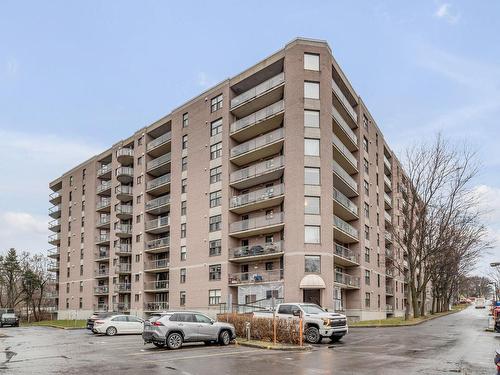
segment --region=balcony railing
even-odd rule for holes
[[[111,205],[111,199],[109,198],[101,198],[97,203],[97,205],[96,206],[98,210],[106,207]]]
[[[357,239],[358,239],[358,230],[349,224],[338,217],[334,215],[334,226],[338,229],[344,232]]]
[[[130,292],[131,290],[131,283],[117,283],[119,284],[115,284],[115,288],[114,288],[116,292]]]
[[[118,302],[113,304],[113,310],[116,311],[121,312],[125,312],[130,310],[130,303],[126,302]]]
[[[47,255],[49,257],[55,257],[59,256],[60,252],[60,249],[57,247],[55,247],[48,250]]]
[[[127,234],[132,234],[132,225],[130,224],[116,224],[114,227],[114,229],[116,233]]]
[[[118,167],[116,171],[116,176],[126,176],[133,177],[134,173],[134,171],[132,167]]]
[[[57,205],[50,207],[48,213],[49,211],[49,215],[53,214],[59,211],[61,211],[61,207],[60,205]]]
[[[386,258],[392,259],[393,258],[393,254],[394,254],[393,250],[388,248],[385,248],[385,254]]]
[[[171,161],[171,153],[168,153],[154,159],[147,163],[147,171],[150,171],[158,167]]]
[[[149,261],[145,263],[144,268],[146,270],[158,269],[167,268],[169,267],[169,259],[157,259],[155,260]]]
[[[154,199],[147,202],[146,201],[145,207],[146,211],[152,210],[170,203],[170,194],[169,194]]]
[[[233,273],[228,275],[228,284],[249,284],[266,282],[281,281],[283,278],[283,270],[275,270],[271,271],[262,271],[239,273]]]
[[[354,144],[358,145],[358,139],[356,135],[334,107],[332,109],[332,116],[337,123],[343,130],[351,140]]]
[[[392,187],[391,179],[386,175],[384,173],[384,181],[387,185],[388,187]]]
[[[170,225],[170,217],[168,216],[164,216],[166,217],[159,217],[161,218],[151,220],[146,222],[145,225],[145,230],[150,230],[155,229],[166,226]]]
[[[100,234],[96,236],[96,242],[109,242],[110,240],[110,234],[108,233],[104,234]]]
[[[345,183],[347,183],[351,188],[357,192],[358,190],[358,185],[356,181],[335,161],[333,161],[333,171],[343,179]]]
[[[386,276],[393,277],[394,277],[394,269],[392,268],[386,268]]]
[[[149,151],[161,145],[170,141],[171,139],[171,132],[168,132],[155,139],[151,141],[147,144],[147,151]]]
[[[245,92],[237,96],[231,100],[231,109],[243,103],[253,99],[270,90],[278,86],[283,83],[285,78],[283,73],[279,73],[279,74],[267,80]]]
[[[108,173],[111,172],[112,168],[111,164],[105,164],[107,165],[103,165],[98,169],[97,174],[98,177]]]
[[[61,234],[59,233],[55,233],[53,234],[48,236],[48,241],[49,243],[59,241],[61,240]]]
[[[339,256],[340,257],[351,261],[352,262],[359,263],[359,260],[357,255],[351,250],[347,248],[336,243],[335,244],[335,255]]]
[[[147,311],[151,312],[160,311],[165,311],[169,309],[169,303],[167,302],[145,302],[144,305],[144,310]]]
[[[161,290],[168,289],[169,287],[169,281],[167,280],[162,280],[158,281],[148,281],[144,283],[144,289],[147,290]]]
[[[390,242],[392,242],[393,238],[391,233],[386,231],[385,234],[385,239]]]
[[[230,154],[231,157],[235,157],[260,148],[273,143],[284,138],[284,128],[278,128],[278,129],[258,137],[246,142],[240,144],[232,148]]]
[[[230,207],[233,208],[243,206],[248,204],[255,203],[279,196],[284,194],[284,184],[280,184],[278,185],[273,185],[273,186],[260,189],[244,194],[232,197],[230,201]]]
[[[49,194],[49,200],[53,200],[57,198],[61,197],[61,195],[60,191],[55,191],[57,192],[53,192]]]
[[[102,216],[97,219],[96,225],[98,226],[102,225],[106,225],[110,223],[111,219],[111,216],[109,215],[105,215],[107,216]]]
[[[350,211],[357,216],[358,216],[358,207],[352,201],[339,191],[337,189],[333,188],[333,199],[343,206],[345,208]]]
[[[109,287],[108,285],[104,285],[102,286],[98,286],[94,287],[94,294],[108,294],[109,292]]]
[[[51,269],[59,269],[60,263],[59,261],[55,261],[53,260],[48,263],[48,267],[46,267],[50,270]]]
[[[358,162],[357,160],[351,152],[334,133],[333,138],[333,143],[340,151],[349,161],[357,170],[358,168]]]
[[[170,173],[167,174],[163,175],[148,182],[147,182],[146,186],[146,190],[151,190],[157,187],[171,182],[171,177]]]
[[[244,220],[231,223],[229,232],[231,233],[249,230],[260,228],[283,223],[284,219],[284,212],[278,212],[271,215],[265,215]]]
[[[170,237],[165,237],[161,238],[152,240],[146,242],[146,250],[152,250],[158,248],[164,247],[168,247],[170,243]]]
[[[336,283],[346,285],[352,287],[359,287],[360,285],[360,281],[359,277],[354,276],[350,275],[340,272],[335,272],[335,281]]]
[[[52,230],[53,229],[56,227],[60,226],[61,225],[61,221],[60,219],[56,219],[51,221],[50,220],[48,227],[48,228]]]
[[[131,244],[126,244],[127,243],[123,244],[118,244],[114,247],[116,253],[124,253],[128,254],[132,252],[132,248]]]
[[[272,171],[283,167],[285,159],[284,156],[279,156],[250,166],[236,171],[230,174],[230,182],[233,183],[250,178],[256,177],[263,174],[268,173]]]
[[[392,200],[390,196],[386,193],[384,193],[384,199],[386,203],[390,206],[392,206]]]
[[[94,304],[94,311],[101,312],[99,311],[104,311],[104,312],[108,311],[108,305],[106,304]]]
[[[111,181],[106,181],[104,182],[103,182],[97,186],[96,191],[98,194],[111,188],[112,184],[111,185]]]
[[[117,157],[126,156],[133,157],[134,155],[134,151],[132,148],[126,147],[124,147],[117,150],[116,155]]]
[[[116,272],[119,273],[130,273],[132,269],[131,263],[119,263],[121,264],[117,264],[116,268]]]
[[[232,259],[245,257],[260,256],[274,254],[283,252],[283,241],[276,242],[266,243],[249,246],[243,246],[229,249],[229,258]]]
[[[132,195],[133,193],[133,188],[132,186],[124,185],[119,185],[115,187],[115,193],[117,194],[128,195]]]
[[[262,121],[275,115],[283,111],[284,109],[284,102],[285,101],[282,100],[255,112],[238,120],[231,124],[231,133],[233,133]]]
[[[390,223],[392,223],[392,218],[390,214],[386,211],[384,211],[384,216],[385,220],[386,220]]]
[[[95,259],[98,260],[102,259],[106,259],[110,257],[110,255],[109,251],[105,250],[103,251],[99,251],[95,253]]]
[[[356,123],[357,123],[357,115],[355,111],[348,100],[343,93],[340,88],[334,80],[332,78],[332,87],[334,92],[344,107],[345,109]]]
[[[123,205],[125,204],[121,204],[115,207],[117,208],[115,210],[116,214],[121,214],[132,215],[133,213],[133,206],[129,204]]]
[[[109,269],[97,269],[99,270],[95,270],[95,276],[100,277],[105,277],[109,276]]]
[[[390,295],[394,294],[394,290],[392,286],[386,285],[386,294],[390,294]]]

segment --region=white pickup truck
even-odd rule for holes
[[[338,313],[326,311],[316,304],[304,303],[283,303],[278,305],[275,312],[269,311],[254,312],[254,317],[259,317],[272,318],[275,313],[278,319],[296,319],[303,318],[304,332],[304,337],[307,342],[315,344],[321,342],[322,339],[327,337],[333,342],[339,341],[344,335],[348,333],[347,316]]]

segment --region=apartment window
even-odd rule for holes
[[[181,238],[185,238],[187,233],[187,224],[185,223],[181,223],[181,231],[180,236]]]
[[[73,180],[74,182],[73,176],[70,176],[69,179],[69,185],[70,187],[73,186]]]
[[[305,207],[304,210],[305,214],[315,214],[319,215],[320,213],[320,197],[306,196],[305,197],[305,204],[304,202]]]
[[[223,102],[223,94],[221,94],[211,99],[211,112],[214,112],[222,108]]]
[[[313,139],[305,138],[304,141],[304,155],[309,156],[319,156],[320,154],[320,143],[319,139]]]
[[[182,150],[187,149],[188,136],[187,134],[182,136]]]
[[[304,56],[304,69],[309,70],[319,71],[319,56],[320,55],[316,54],[305,53]]]
[[[137,185],[143,184],[142,183],[142,174],[140,177],[139,175],[136,179]]]
[[[86,171],[85,167],[82,171],[82,180],[85,181],[86,177]]]
[[[380,287],[381,285],[381,279],[380,274],[377,274],[377,286]]]
[[[184,113],[182,116],[182,127],[184,128],[188,126],[189,124],[189,120],[188,113]]]
[[[317,82],[310,82],[306,81],[305,83],[304,81],[304,96],[305,98],[314,99],[319,99],[319,83]]]
[[[186,171],[187,169],[187,162],[188,164],[187,155],[186,157],[182,157],[181,162],[181,171]]]
[[[320,185],[320,168],[306,167],[305,166],[304,180],[306,185]]]
[[[84,183],[82,186],[82,195],[84,196],[86,192],[86,186]]]
[[[366,308],[370,308],[370,293],[368,292],[366,293],[365,294],[365,306]]]
[[[381,297],[382,296],[378,295],[378,301],[377,302],[379,310],[381,306]]]
[[[145,137],[142,136],[138,138],[137,143],[138,146],[142,145],[143,141],[143,138]]]
[[[215,183],[221,181],[221,166],[220,166],[218,167],[217,167],[210,169],[210,184]]]
[[[70,299],[66,298],[66,309],[69,309],[69,300]]]
[[[378,227],[380,224],[380,216],[378,212],[377,212],[376,217],[376,221]]]
[[[137,159],[137,163],[138,165],[142,165],[143,161],[143,156],[139,156]]]
[[[68,208],[68,216],[71,217],[72,215],[72,208],[70,205]]]
[[[217,240],[213,240],[209,242],[209,256],[216,256],[221,255],[221,240],[219,239]]]
[[[70,293],[70,283],[67,283],[66,286],[66,292],[67,294]]]
[[[211,122],[210,132],[210,136],[214,136],[222,132],[222,126],[223,122],[222,118],[221,118]]]
[[[220,189],[219,191],[217,191],[210,193],[209,199],[210,208],[217,207],[221,205],[221,196],[222,194]]]
[[[363,183],[364,187],[364,191],[367,196],[369,196],[369,185],[368,181],[364,180]]]
[[[83,260],[84,258],[84,249],[80,249],[80,259]]]
[[[377,147],[378,145],[378,141],[379,137],[377,132],[375,135],[376,136],[375,139],[375,143]]]
[[[370,273],[372,273],[368,270],[365,270],[365,283],[366,285],[370,285]]]
[[[218,305],[220,304],[221,296],[221,290],[219,289],[211,289],[213,290],[209,290],[209,305]]]
[[[370,249],[367,247],[365,247],[365,262],[369,263],[370,261]]]
[[[79,290],[80,288],[80,292],[83,292],[84,286],[84,282],[82,281],[80,281],[79,288],[80,286]]]
[[[72,193],[70,190],[69,195],[69,200],[71,203],[72,199]]]
[[[365,230],[364,228],[365,235],[365,239],[368,240],[369,240],[369,226],[365,225]]]
[[[67,278],[70,278],[70,269],[68,266],[67,271]]]
[[[135,274],[135,282],[139,282],[140,280],[140,275],[139,274]]]
[[[136,198],[136,203],[139,204],[142,202],[142,193],[140,196],[139,194]]]
[[[180,283],[185,283],[186,281],[186,268],[181,268],[180,271]]]
[[[141,242],[142,238],[142,234],[138,234],[137,236],[136,234],[136,243],[137,243]]]
[[[320,113],[319,111],[309,110],[304,110],[304,126],[307,127],[319,128],[320,126]]]
[[[138,263],[140,262],[140,254],[136,254],[135,257],[135,262]]]
[[[186,178],[181,180],[181,194],[186,193],[187,189],[187,180]]]
[[[369,204],[365,202],[364,203],[364,213],[366,218],[369,218]]]
[[[183,216],[187,214],[187,201],[181,201],[181,216]]]
[[[134,300],[135,302],[139,302],[140,295],[138,294],[134,294]]]
[[[319,256],[314,255],[314,256],[310,255],[306,255],[305,258],[305,272],[310,273],[320,273],[321,271],[321,257]]]
[[[140,223],[141,221],[141,215],[136,215],[136,223]]]
[[[363,116],[363,123],[364,127],[368,132],[368,119],[364,114]]]
[[[186,293],[185,291],[181,291],[180,294],[180,306],[185,306],[186,302]]]
[[[305,226],[304,229],[305,234],[304,235],[304,242],[307,243],[320,243],[320,226]]]
[[[222,142],[219,142],[215,144],[210,146],[210,159],[213,160],[218,158],[222,156]]]
[[[265,270],[268,271],[272,271],[274,267],[273,266],[273,262],[266,262],[265,265]]]
[[[82,309],[83,305],[83,299],[81,296],[79,299],[79,308]]]
[[[367,159],[365,157],[363,160],[364,172],[367,174],[369,174],[369,163]]]
[[[380,254],[377,254],[377,267],[380,267]]]
[[[209,280],[212,281],[217,280],[221,280],[221,265],[219,264],[215,264],[217,265],[210,265],[209,268]]]
[[[380,235],[381,234],[377,233],[377,246],[380,246]]]
[[[216,215],[209,218],[209,232],[213,232],[216,231],[221,230],[221,215]]]
[[[185,261],[187,258],[187,250],[186,246],[181,246],[180,255],[180,259],[181,261]]]
[[[81,233],[80,238],[80,242],[83,243],[84,243],[84,233]]]
[[[369,151],[368,140],[366,137],[363,137],[363,149],[367,152]]]

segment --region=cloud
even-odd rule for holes
[[[48,216],[36,215],[26,212],[15,212],[9,211],[0,213],[0,253],[13,247],[21,251],[40,252],[51,246],[47,244],[47,237],[49,233],[47,228],[48,220]]]
[[[460,16],[462,16],[458,13],[454,13],[451,8],[452,8],[451,4],[447,3],[442,3],[438,8],[434,14],[436,18],[442,19],[451,24],[455,24],[460,20]]]

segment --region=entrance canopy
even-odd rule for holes
[[[316,275],[311,274],[309,275],[304,276],[300,283],[300,288],[303,289],[322,289],[326,288],[326,285],[324,281],[321,277],[322,276]]]

